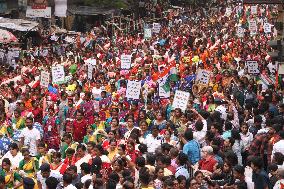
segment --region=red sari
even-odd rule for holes
[[[82,142],[84,137],[86,135],[87,125],[88,125],[87,121],[84,119],[79,122],[78,120],[73,121],[73,138],[75,142]]]

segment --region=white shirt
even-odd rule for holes
[[[18,168],[19,167],[19,163],[23,158],[22,154],[20,153],[22,152],[18,152],[16,156],[12,156],[12,155],[9,150],[1,159],[0,162],[2,165],[2,161],[4,158],[8,158],[11,162],[11,168],[14,170]]]
[[[91,179],[92,181],[92,176],[90,174],[86,174],[88,175],[84,175],[81,179],[81,183],[82,181],[83,185],[86,181]]]
[[[243,143],[244,147],[244,149],[248,148],[253,140],[253,134],[249,132],[247,132],[247,134],[240,133],[241,139]]]
[[[41,182],[42,188],[42,189],[46,189],[47,188],[46,185],[45,180],[46,182],[46,178],[43,178],[40,170],[38,173],[37,171],[37,180],[40,184]],[[62,182],[62,175],[60,174],[58,174],[58,172],[51,170],[50,175],[49,177],[53,177],[55,178],[60,182]]]
[[[23,129],[20,135],[20,138],[24,138],[24,146],[27,146],[29,149],[31,156],[36,156],[37,154],[37,150],[36,141],[39,140],[40,140],[40,132],[35,128],[31,129],[31,130],[26,127],[26,128]]]
[[[279,141],[274,144],[272,152],[272,159],[274,155],[274,153],[279,152],[283,154],[284,154],[284,140],[283,139]]]
[[[185,176],[187,180],[188,178],[189,180],[189,175],[188,170],[183,166],[181,166],[177,168],[176,171],[175,176],[176,178],[181,175]]]
[[[63,188],[65,189],[77,189],[74,185],[70,184],[66,187]]]
[[[154,153],[157,148],[161,146],[162,137],[161,136],[157,136],[155,139],[152,134],[149,134],[144,141],[144,144],[146,144],[148,149],[148,152],[153,153]]]
[[[193,132],[193,137],[197,142],[198,140],[198,142],[201,146],[205,146],[205,139],[206,131],[200,130],[202,131],[197,131]]]

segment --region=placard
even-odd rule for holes
[[[96,59],[92,58],[88,58],[88,59],[84,61],[87,65],[89,64],[93,66],[93,67],[96,66]]]
[[[129,99],[139,99],[140,97],[141,85],[141,81],[132,81],[128,80],[127,85],[126,93],[126,97]]]
[[[130,69],[131,67],[131,60],[132,56],[130,55],[121,55],[121,69]]]
[[[246,61],[246,67],[249,74],[256,74],[260,73],[258,66],[258,62],[256,61]]]
[[[167,82],[167,80],[168,76],[165,76],[163,77],[157,81],[159,85],[158,91],[159,93],[159,97],[164,98],[169,98],[170,96],[170,90],[166,91],[164,87],[163,87]]]
[[[153,33],[159,33],[161,28],[161,27],[160,23],[153,23]]]
[[[47,7],[44,9],[34,9],[30,6],[27,6],[26,15],[26,17],[31,18],[43,17],[44,18],[51,18],[51,7]]]
[[[225,16],[228,17],[230,17],[232,13],[232,8],[228,7],[230,8],[226,8]]]
[[[264,23],[263,29],[264,27],[264,33],[271,33],[271,25],[268,23]]]
[[[251,6],[251,14],[255,15],[256,13],[257,15],[257,6],[255,5],[256,6]]]
[[[244,27],[243,29],[240,25],[237,29],[237,33],[236,31],[238,37],[243,38],[244,36]]]
[[[40,86],[41,86],[45,88],[46,87],[47,88],[50,82],[50,73],[45,71],[41,71],[40,82]]]
[[[65,75],[64,68],[62,65],[56,65],[58,66],[53,66],[52,69],[52,82],[55,83],[64,83],[65,79]]]
[[[253,35],[257,34],[257,24],[255,20],[250,20],[249,23],[249,30],[251,35]]]
[[[187,107],[188,102],[190,94],[187,92],[182,91],[178,90],[177,90],[175,94],[172,107],[173,107],[173,109],[179,108],[183,111],[185,111]]]
[[[150,28],[144,28],[144,39],[148,39],[152,38],[152,29]]]
[[[66,17],[67,7],[67,0],[57,0],[53,1],[55,2],[55,10],[54,15],[58,17]]]
[[[283,75],[284,73],[284,63],[279,63],[278,66],[278,74]]]
[[[210,79],[210,71],[202,69],[199,69],[197,72],[196,79],[195,83],[198,84],[208,84]]]
[[[88,71],[87,72],[87,76],[89,80],[92,80],[93,76],[93,70],[94,66],[90,63],[88,63],[87,67]]]

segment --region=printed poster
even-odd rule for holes
[[[58,66],[53,66],[52,69],[52,82],[55,83],[64,83],[65,81],[65,76],[64,67],[61,65],[56,65]]]
[[[263,29],[264,27],[264,33],[271,33],[271,25],[268,23],[264,23]]]
[[[40,86],[45,87],[43,88],[47,88],[50,82],[50,73],[45,71],[41,71],[40,82]]]
[[[161,28],[161,27],[160,23],[153,23],[153,33],[159,33]]]
[[[251,35],[256,35],[257,33],[257,24],[255,20],[250,20],[249,23],[249,30]]]
[[[240,25],[237,29],[237,35],[239,38],[243,38],[244,36],[244,27],[243,29]]]
[[[152,38],[152,29],[150,28],[144,28],[144,39],[148,39]]]
[[[142,87],[141,85],[141,81],[132,81],[128,80],[127,85],[126,93],[126,97],[129,99],[131,99],[136,100],[134,99],[139,99],[140,95],[141,87]]]
[[[179,108],[183,111],[185,111],[187,107],[188,102],[190,94],[189,92],[185,92],[183,91],[177,90],[174,97],[173,104],[173,109]]]

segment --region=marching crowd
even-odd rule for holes
[[[72,41],[66,34],[55,35],[44,40],[42,44],[31,49],[10,54],[8,50],[15,47],[11,44],[3,44],[0,59],[1,64],[0,107],[0,147],[1,151],[0,188],[49,189],[61,188],[68,189],[123,189],[185,189],[223,188],[228,189],[284,189],[284,106],[282,86],[283,82],[277,66],[268,55],[270,48],[266,43],[278,35],[274,26],[278,15],[277,6],[269,5],[248,6],[234,1],[216,0],[201,7],[184,8],[184,12],[170,12],[166,17],[161,19],[159,31],[153,32],[145,39],[142,33],[124,33],[117,30],[110,39],[103,29],[81,34]],[[51,73],[52,67],[62,64],[65,73],[64,82],[56,83],[50,81],[48,87],[41,84],[42,73]],[[189,93],[185,110],[175,106],[177,90]],[[141,81],[141,87],[137,99],[127,96],[130,81]],[[197,74],[199,70],[207,70],[210,74],[207,83],[198,83]],[[123,63],[120,55],[131,55],[131,68],[121,69]],[[256,73],[251,73],[246,61],[253,61],[257,63]],[[265,32],[263,26],[268,23],[272,26],[270,32]],[[256,21],[256,32],[249,24],[251,20]],[[89,63],[90,59],[95,62],[90,72]]]

